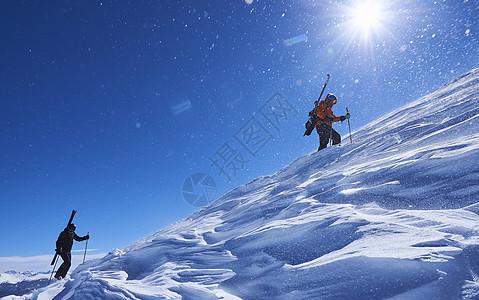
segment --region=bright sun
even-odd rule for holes
[[[345,3],[338,3],[337,10],[338,22],[336,26],[337,32],[337,36],[334,41],[342,51],[337,54],[340,61],[350,53],[360,53],[362,57],[373,58],[375,54],[376,49],[381,49],[381,41],[387,39],[394,38],[394,35],[389,29],[394,22],[394,15],[391,10],[391,6],[388,1],[382,0],[350,0]],[[331,54],[335,53],[333,48]]]
[[[352,9],[352,13],[353,21],[355,25],[361,28],[363,34],[368,35],[373,29],[379,25],[381,18],[381,8],[378,2],[366,1],[355,4],[357,5]]]

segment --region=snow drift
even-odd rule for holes
[[[113,251],[103,258],[80,265],[71,275],[71,279],[53,284],[50,288],[37,291],[25,298],[86,299],[94,298],[109,299],[309,299],[471,299],[479,297],[479,197],[479,68],[447,84],[436,91],[368,125],[353,134],[354,144],[345,143],[300,158],[273,175],[259,178],[228,193],[207,208],[122,250]]]

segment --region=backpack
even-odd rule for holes
[[[315,108],[309,112],[309,118],[305,125],[306,130],[303,136],[308,136],[311,134],[315,127],[317,120],[318,122],[318,117],[316,113],[317,107],[316,105]]]

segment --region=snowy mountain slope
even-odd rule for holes
[[[6,271],[8,272],[0,273],[0,284],[5,283],[9,283],[14,284],[22,281],[29,280],[31,281],[36,280],[44,279],[49,277],[50,273],[51,272],[26,272]]]
[[[80,265],[71,275],[71,280],[57,282],[48,289],[42,289],[25,298],[85,299],[90,298],[113,299],[265,299],[461,299],[479,299],[479,219],[477,214],[479,182],[479,68],[460,77],[436,91],[368,125],[353,134],[354,144],[344,143],[300,158],[275,174],[259,178],[228,193],[207,208],[122,250],[113,251],[103,258]]]
[[[47,285],[50,272],[22,272],[8,271],[0,274],[0,297],[8,295],[21,295],[30,293],[32,290],[37,289],[43,287]]]

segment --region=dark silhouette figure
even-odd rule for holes
[[[68,271],[71,266],[71,251],[73,243],[73,240],[80,241],[90,239],[88,234],[80,238],[75,232],[76,226],[73,224],[71,224],[61,232],[56,242],[56,252],[60,255],[63,260],[63,262],[57,271],[54,277],[59,280],[65,277]]]

